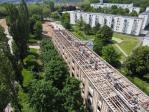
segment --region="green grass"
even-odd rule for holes
[[[124,52],[129,55],[131,54],[132,50],[136,48],[140,43],[139,39],[133,36],[126,35],[117,33],[114,33],[113,36],[115,38],[120,39],[123,41],[121,43],[117,43],[121,48],[121,50],[122,48]]]
[[[86,40],[94,40],[95,36],[96,35],[87,35],[83,32],[85,31],[80,31],[78,27],[74,25],[72,27],[72,33],[78,38],[83,41]]]
[[[115,41],[117,43],[121,43],[123,40],[119,38],[113,37],[112,36],[112,41]]]
[[[126,56],[117,48],[115,44],[112,44],[112,45],[117,52],[121,55],[120,61],[122,62],[126,60]]]
[[[87,35],[82,31],[78,31],[80,32],[72,32],[73,34],[81,40],[83,41],[84,40],[94,40],[95,36],[96,35]]]
[[[38,55],[38,49],[32,48],[31,48],[28,50],[32,53],[37,53]]]
[[[32,72],[26,69],[23,69],[22,74],[24,79],[23,80],[23,85],[24,87],[28,86],[29,82],[34,79],[33,74]]]
[[[142,78],[135,77],[130,79],[137,87],[138,87],[148,95],[149,95],[149,83],[147,81],[140,79]]]

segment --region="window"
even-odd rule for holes
[[[97,107],[98,111],[101,111],[101,108],[99,106]]]

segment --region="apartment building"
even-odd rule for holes
[[[146,11],[140,14],[139,17],[140,18],[144,19],[143,20],[142,29],[145,29],[149,24],[149,10],[147,8]]]
[[[117,6],[118,8],[127,9],[131,12],[134,11],[136,11],[138,14],[140,11],[140,7],[134,7],[133,3],[131,4],[123,4],[109,3],[93,3],[89,5],[94,8],[100,8],[98,7],[105,8],[103,7],[111,8],[113,6]]]
[[[149,7],[146,7],[146,12],[149,11]]]
[[[93,27],[95,26],[99,23],[101,26],[106,25],[112,28],[113,30],[113,31],[122,33],[126,34],[137,35],[135,36],[139,35],[142,28],[143,20],[143,18],[127,16],[114,15],[110,14],[98,13],[94,13],[79,11],[71,11],[69,12],[70,14],[70,23],[72,24],[76,24],[76,22],[81,20],[82,19],[86,24],[90,24],[92,28]]]
[[[73,76],[77,79],[81,81],[81,85],[80,86],[81,90],[81,94],[84,100],[85,105],[86,103],[87,112],[148,112],[149,110],[149,97],[146,95],[125,77],[110,65],[84,44],[71,33],[63,28],[59,27],[55,24],[48,23],[47,22],[46,27],[51,27],[53,32],[52,39],[52,40],[60,55],[63,57],[69,68],[71,76]]]

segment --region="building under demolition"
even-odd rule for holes
[[[49,36],[48,34],[48,30],[52,30],[52,40],[59,53],[60,53],[66,62],[69,68],[70,72],[70,74],[82,82],[80,86],[82,96],[86,105],[88,112],[149,112],[149,97],[145,94],[138,88],[119,72],[100,57],[83,43],[79,40],[71,33],[60,26],[55,24],[56,23],[48,23],[48,22],[44,24],[45,34],[45,35]]]

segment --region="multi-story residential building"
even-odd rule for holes
[[[99,7],[103,8],[104,7],[111,8],[112,6],[116,6],[119,7],[117,8],[128,9],[130,12],[135,11],[138,13],[140,12],[140,7],[134,7],[133,3],[131,4],[123,4],[109,3],[93,3],[89,5],[94,8],[99,8]]]
[[[147,8],[146,11],[140,14],[139,17],[139,18],[143,18],[143,20],[142,29],[143,29],[147,28],[145,27],[149,25],[149,10]]]
[[[72,11],[68,12],[70,13],[70,23],[72,24],[76,24],[76,22],[81,20],[82,19],[86,24],[90,24],[91,26],[92,27],[97,26],[95,25],[99,23],[101,26],[106,25],[112,28],[113,30],[113,31],[122,33],[127,34],[135,35],[139,35],[142,28],[143,19],[138,17],[124,16],[108,14],[100,13],[94,13],[78,11]]]
[[[145,94],[133,84],[125,77],[119,72],[94,52],[90,49],[78,39],[71,33],[60,26],[52,23],[47,23],[43,25],[46,30],[45,32],[52,32],[52,40],[59,53],[60,54],[61,54],[68,66],[70,71],[71,76],[73,76],[81,82],[80,89],[81,87],[81,94],[84,100],[85,105],[86,103],[87,112],[148,112],[149,110],[149,97]],[[48,36],[47,33],[44,35]]]
[[[146,7],[146,12],[149,11],[149,7]]]

